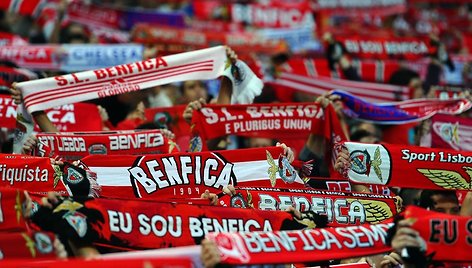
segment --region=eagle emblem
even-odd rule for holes
[[[61,179],[63,175],[63,173],[61,169],[58,165],[52,165],[54,170],[54,177],[53,188],[57,188],[56,187],[58,183]]]
[[[387,203],[381,201],[375,200],[350,199],[347,199],[349,203],[352,203],[353,201],[357,201],[361,203],[364,209],[366,218],[366,222],[367,222],[371,224],[376,224],[388,219],[392,218],[394,215],[394,213],[388,205]],[[399,208],[397,206],[397,212]]]
[[[445,189],[456,190],[472,190],[472,186],[471,181],[468,182],[461,174],[455,171],[448,170],[430,169],[416,169],[426,177],[432,181],[436,185]],[[469,177],[472,178],[472,167],[464,166],[463,168]]]
[[[296,170],[291,165],[288,160],[285,156],[280,156],[278,159],[278,165],[275,161],[269,151],[266,150],[267,162],[269,164],[268,173],[269,177],[272,187],[274,187],[276,183],[276,173],[277,175],[277,172],[284,182],[288,183],[292,183],[296,180],[297,174]]]

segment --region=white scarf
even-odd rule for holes
[[[81,72],[54,77],[18,83],[17,86],[23,94],[25,106],[30,113],[58,106],[130,92],[179,81],[215,79],[223,74],[227,57],[223,46],[216,47],[145,60],[143,61],[90,71]]]

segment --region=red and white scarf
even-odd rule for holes
[[[151,249],[184,246],[199,244],[209,232],[266,231],[300,228],[301,224],[294,220],[291,213],[278,211],[265,211],[182,204],[178,204],[166,202],[157,202],[103,199],[95,199],[84,202],[82,206],[75,202],[76,206],[69,211],[76,212],[77,221],[87,221],[86,226],[82,225],[78,229],[87,232],[91,231],[98,234],[98,238],[91,234],[95,244],[120,249]]]
[[[237,186],[286,187],[300,188],[305,186],[298,174],[282,154],[282,149],[278,147],[269,147],[265,148],[232,150],[195,153],[182,153],[138,156],[107,156],[91,155],[82,159],[82,163],[97,174],[97,182],[102,188],[101,196],[119,198],[146,198],[155,199],[173,197],[199,197],[207,190],[218,193],[226,186],[230,184]]]
[[[75,104],[64,105],[50,109],[45,111],[49,119],[56,127],[60,131],[68,132],[73,131],[98,131],[102,130],[102,122],[97,105],[88,103],[73,103]],[[29,117],[23,109],[14,103],[10,95],[0,95],[0,126],[10,129],[13,129],[17,128],[17,121],[24,121],[25,117]],[[34,131],[40,131],[40,127],[34,124]],[[17,114],[21,114],[22,118],[18,119]],[[31,117],[30,121],[33,126],[33,120]]]
[[[22,91],[26,108],[32,112],[71,103],[115,95],[179,81],[209,79],[214,79],[223,74],[226,61],[225,47],[219,46],[211,48],[162,57],[101,69],[70,74],[26,82],[18,83],[17,87]]]
[[[231,196],[225,195],[219,199],[219,204],[224,206],[233,207],[253,208],[263,210],[280,210],[284,211],[292,206],[301,211],[313,211],[318,214],[327,216],[329,226],[336,226],[355,225],[367,223],[375,224],[393,217],[401,208],[395,198],[389,196],[359,193],[334,192],[321,190],[303,189],[272,188],[252,187],[236,187],[236,194]]]
[[[472,151],[472,119],[464,118],[456,116],[447,115],[441,114],[435,114],[431,119],[431,142],[430,146],[436,148],[444,148],[456,150],[461,151]]]
[[[382,224],[329,228],[293,231],[263,232],[217,233],[209,233],[206,238],[216,242],[221,258],[221,263],[234,265],[243,264],[255,264],[298,263],[324,261],[372,255],[387,252],[391,249],[386,244],[387,230],[394,224]]]
[[[57,258],[54,245],[54,241],[56,238],[55,234],[47,232],[24,231],[26,232],[0,232],[0,249],[2,260],[2,267],[12,267],[7,265],[4,265],[3,260],[15,260],[16,265],[18,265],[18,260],[35,259],[35,260],[39,259],[43,260],[48,259],[52,260]],[[29,267],[29,265],[24,265]]]
[[[56,166],[51,165],[51,159],[44,157],[39,157],[20,155],[4,154],[0,154],[0,186],[3,187],[17,188],[27,190],[36,193],[46,193],[50,191],[55,191],[65,195],[69,195],[61,180],[60,174],[60,169]]]
[[[134,131],[109,132],[51,133],[38,133],[37,136],[39,142],[34,155],[52,157],[58,156],[67,160],[77,160],[90,154],[113,155],[128,155],[170,153],[179,151],[174,142],[163,135],[160,130],[152,130]]]
[[[349,142],[345,142],[344,145],[349,151],[351,166],[347,173],[348,178],[353,182],[364,184],[376,184],[409,188],[427,189],[471,190],[472,169],[470,165],[472,162],[472,152],[430,148],[404,145],[382,144],[368,144]]]
[[[322,95],[336,89],[341,89],[371,102],[391,102],[396,101],[399,97],[402,99],[408,99],[410,96],[409,88],[390,85],[375,83],[353,81],[326,77],[316,76],[313,77],[291,73],[284,72],[278,75],[277,79],[269,83],[283,90],[289,89],[308,93],[316,95]]]

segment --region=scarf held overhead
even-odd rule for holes
[[[266,147],[268,148],[247,149],[194,153],[180,153],[156,155],[134,156],[107,156],[91,155],[82,159],[82,163],[97,174],[98,183],[102,188],[101,196],[120,198],[145,198],[190,197],[199,197],[207,190],[218,193],[228,184],[245,186],[280,187],[291,187],[300,188],[305,186],[296,171],[282,154],[282,149],[278,147]]]
[[[438,148],[443,148],[452,149],[460,151],[472,151],[472,119],[464,118],[454,116],[439,114],[435,114],[431,119],[431,147]]]
[[[307,134],[315,132],[323,128],[324,121],[324,111],[318,104],[312,103],[285,103],[283,104],[267,104],[233,105],[229,106],[221,105],[208,105],[197,111],[194,111],[192,118],[193,129],[196,130],[203,140],[213,139],[227,135],[236,135],[262,137],[273,138],[292,137],[295,135],[306,138]]]
[[[225,48],[221,46],[151,59],[107,68],[70,74],[20,83],[16,84],[23,94],[25,105],[29,112],[33,112],[61,105],[83,101],[115,95],[179,81],[193,80],[214,79],[223,74],[226,61]]]
[[[367,225],[292,231],[266,232],[214,233],[207,234],[206,238],[215,241],[219,250],[221,259],[221,263],[237,265],[238,264],[257,264],[290,263],[312,262],[372,255],[386,252],[390,249],[386,244],[387,229],[394,224],[378,224],[374,225]]]
[[[57,156],[69,160],[77,160],[90,154],[99,154],[104,155],[121,154],[125,155],[169,153],[177,151],[175,143],[163,135],[160,130],[147,130],[143,131],[100,132],[61,133],[39,133],[36,135],[40,143],[37,144],[35,153],[39,156],[46,156],[50,157]]]
[[[410,219],[413,223],[412,228],[419,232],[419,235],[426,241],[426,255],[432,254],[433,261],[460,262],[469,262],[472,260],[470,253],[472,246],[472,221],[470,217],[451,215],[429,211],[418,207],[410,206],[405,210],[405,218]],[[452,247],[455,253],[448,251]]]
[[[86,239],[90,242],[100,245],[124,249],[149,249],[185,246],[199,244],[206,234],[210,232],[219,232],[289,230],[303,228],[302,224],[297,222],[290,213],[277,211],[264,211],[217,207],[180,204],[165,202],[156,202],[103,199],[92,199],[82,202],[66,199],[46,216],[36,215],[32,217],[33,222],[43,229],[52,231],[71,239]]]
[[[310,76],[291,73],[287,72],[284,72],[278,75],[277,79],[269,83],[276,87],[276,89],[286,91],[287,89],[304,92],[315,95],[321,95],[326,94],[333,90],[341,89],[373,102],[391,102],[395,100],[399,97],[402,99],[409,99],[409,88],[404,87],[375,83],[352,81],[344,79],[339,79],[314,75],[316,76]]]
[[[356,183],[367,184],[377,184],[409,188],[426,189],[471,190],[472,170],[472,152],[430,148],[404,145],[382,144],[368,144],[349,142],[345,142],[344,145],[349,151],[351,166],[347,173],[349,180]]]
[[[420,121],[427,119],[437,113],[454,114],[459,114],[466,111],[472,107],[472,102],[466,98],[460,99],[443,100],[433,99],[420,99],[380,104],[375,104],[367,102],[362,99],[341,90],[335,90],[331,94],[339,95],[345,106],[345,112],[348,116],[362,120],[373,122],[379,124],[401,124]]]
[[[355,225],[367,223],[375,224],[393,217],[400,209],[397,199],[389,196],[359,193],[336,192],[320,190],[304,189],[271,188],[251,187],[236,187],[236,194],[231,196],[225,195],[219,199],[219,204],[224,206],[248,208],[253,208],[263,210],[280,210],[284,211],[292,206],[301,211],[313,211],[318,214],[327,216],[328,226],[336,226]]]

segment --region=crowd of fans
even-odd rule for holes
[[[270,85],[280,73],[290,71],[290,60],[298,58],[315,59],[326,63],[328,73],[333,74],[334,78],[360,82],[367,80],[360,71],[359,64],[362,60],[348,50],[342,40],[355,35],[396,38],[415,38],[428,41],[428,52],[416,59],[391,58],[399,66],[382,83],[409,88],[410,99],[439,99],[439,92],[446,91],[470,100],[470,89],[472,81],[472,58],[470,54],[472,25],[472,5],[466,1],[405,1],[406,11],[386,15],[364,14],[356,9],[358,16],[310,11],[317,26],[311,28],[313,40],[320,44],[320,49],[293,51],[286,43],[283,51],[258,51],[243,50],[244,46],[226,46],[226,54],[230,66],[244,60],[254,73],[267,82],[253,103],[314,102],[324,109],[333,106],[341,127],[349,141],[372,144],[396,144],[426,146],[431,127],[431,119],[397,125],[378,124],[354,118],[346,113],[340,96],[330,92],[320,95],[289,89],[281,89]],[[115,131],[139,129],[161,129],[166,138],[177,141],[181,152],[186,152],[191,133],[178,137],[182,132],[174,133],[176,125],[168,115],[152,118],[146,117],[146,111],[153,108],[163,110],[180,107],[180,117],[190,132],[193,115],[209,104],[232,105],[234,85],[228,77],[208,81],[189,80],[89,101],[96,105],[102,122],[101,131]],[[98,34],[91,26],[75,20],[69,14],[73,2],[114,10],[134,10],[152,12],[184,14],[189,22],[187,28],[192,29],[192,19],[196,22],[204,2],[212,2],[214,7],[208,18],[209,23],[232,24],[229,6],[233,4],[250,5],[257,1],[161,1],[145,0],[133,1],[123,0],[79,1],[42,1],[54,5],[53,23],[44,26],[35,14],[21,14],[12,10],[0,10],[0,34],[17,36],[25,41],[25,45],[78,44],[105,44],[111,41]],[[275,132],[272,138],[258,136],[242,137],[230,135],[206,142],[209,150],[281,147],[286,158],[291,162],[304,161],[314,163],[307,176],[315,178],[340,176],[352,167],[352,158],[346,148],[339,149],[334,165],[334,170],[330,170],[326,155],[328,144],[325,136],[310,134],[301,142],[290,143],[290,139],[279,138]],[[392,252],[370,256],[306,264],[323,266],[343,263],[367,263],[372,267],[426,267],[432,265],[445,265],[430,261],[424,254],[424,241],[412,227],[412,222],[399,216],[393,220],[396,224],[388,234]],[[405,205],[415,205],[429,210],[452,215],[471,217],[472,209],[470,192],[447,190],[431,190],[385,187],[383,194],[394,196]],[[26,192],[26,203],[23,214],[35,228],[54,232],[59,227],[46,218],[59,219],[52,211],[68,202],[83,202],[84,196],[62,197],[52,189],[41,201],[38,208]],[[66,228],[58,233],[54,246],[58,259],[86,258],[93,259],[112,252],[95,244],[92,237],[69,234],[75,230]],[[204,239],[201,245],[201,261],[205,267],[219,267],[221,258],[216,242]],[[170,44],[149,42],[143,42],[143,60],[175,53]],[[31,115],[39,128],[36,132],[59,132],[58,128],[46,115],[45,111],[36,111]],[[202,200],[209,199],[208,205],[218,205],[221,196],[237,194],[230,184],[221,193],[205,192],[200,195]],[[13,154],[13,129],[2,126],[2,154]],[[3,94],[9,94],[17,105],[24,104],[22,92],[14,83],[6,83]],[[22,145],[21,154],[32,155],[40,142],[33,133]],[[38,78],[55,77],[69,72],[42,69],[34,71]],[[79,162],[69,163],[56,157],[51,163],[62,167],[71,165],[80,170],[86,169]],[[305,186],[311,189],[327,189],[323,179],[313,179]],[[0,67],[22,68],[21,63],[1,58]],[[352,192],[371,193],[372,189],[365,185],[351,184]],[[252,32],[261,27],[242,22],[240,31]],[[446,73],[459,73],[458,83],[448,84]],[[290,213],[300,220],[307,215],[291,208]],[[130,44],[138,33],[132,26],[128,31]],[[455,116],[472,121],[471,110]],[[199,47],[178,45],[177,53]],[[452,24],[461,17],[465,18],[466,24]],[[457,18],[447,17],[455,13]],[[0,186],[9,186],[2,181]]]

